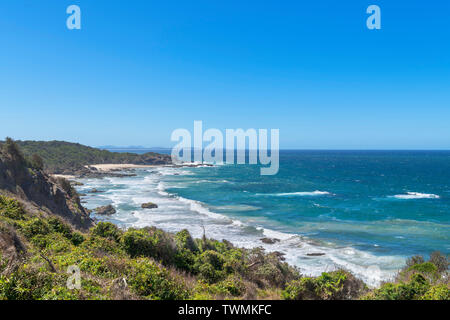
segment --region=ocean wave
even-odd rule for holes
[[[391,270],[403,262],[397,257],[384,258],[366,253],[353,248],[344,250],[339,246],[297,234],[281,231],[279,226],[274,225],[266,227],[265,217],[256,217],[235,219],[223,214],[217,213],[217,210],[232,211],[253,211],[261,208],[240,204],[215,207],[209,206],[202,202],[185,198],[170,192],[172,176],[163,181],[163,177],[153,172],[143,178],[139,176],[120,180],[105,181],[100,184],[107,190],[109,185],[120,182],[127,185],[121,190],[111,190],[112,193],[92,194],[96,197],[107,197],[119,209],[115,217],[106,217],[105,219],[117,219],[116,223],[121,223],[128,227],[141,227],[154,225],[170,232],[176,232],[187,227],[194,237],[201,237],[205,229],[208,237],[230,240],[235,246],[249,248],[262,247],[269,252],[276,251],[284,253],[287,262],[298,267],[304,275],[318,275],[326,269],[344,267],[353,271],[364,280],[370,284],[375,284],[389,276],[388,271],[374,275],[368,267],[372,264],[379,264]],[[304,192],[261,194],[265,196],[315,196],[330,195],[329,191]],[[150,211],[141,209],[139,204],[149,201],[156,202],[160,208]],[[179,168],[164,168],[165,175],[172,175],[184,171]],[[273,244],[265,244],[260,239],[264,237],[273,238],[281,240]],[[325,255],[318,257],[312,257],[307,255],[319,252]],[[123,206],[131,203],[136,209]],[[92,188],[92,185],[86,185],[85,188]]]
[[[261,207],[254,206],[248,205],[226,205],[224,206],[217,206],[211,207],[215,210],[230,211],[237,211],[241,212],[250,211],[256,211],[261,209]]]
[[[434,194],[430,194],[415,192],[408,192],[405,194],[401,194],[390,196],[388,196],[388,198],[392,198],[404,200],[417,199],[438,199],[441,197],[438,195]]]
[[[331,195],[331,193],[326,191],[322,191],[316,190],[317,191],[307,192],[301,192],[281,193],[273,193],[267,194],[259,193],[255,195],[264,196],[278,196],[282,197],[297,196],[314,196]]]

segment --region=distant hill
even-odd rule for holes
[[[171,158],[167,155],[150,152],[142,154],[112,152],[82,145],[77,143],[73,143],[61,141],[16,141],[26,158],[30,158],[35,154],[39,155],[43,160],[45,170],[50,173],[66,174],[70,174],[80,170],[86,165],[109,163],[116,164],[126,163],[137,164],[166,164],[171,163]]]

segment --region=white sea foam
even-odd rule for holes
[[[438,199],[441,197],[438,195],[434,194],[430,194],[415,192],[407,192],[406,194],[402,194],[391,196],[388,197],[390,198],[401,199],[405,200],[414,199]]]
[[[204,203],[172,194],[166,190],[174,183],[172,175],[190,175],[194,173],[181,168],[160,167],[151,172],[145,171],[144,175],[139,175],[135,177],[99,179],[88,179],[81,181],[86,184],[81,187],[85,190],[97,188],[108,192],[88,195],[88,207],[92,208],[100,204],[112,203],[117,210],[116,214],[110,217],[93,216],[102,220],[108,219],[124,227],[141,227],[153,225],[170,232],[176,232],[187,228],[194,237],[202,237],[204,230],[208,237],[218,239],[227,239],[237,246],[247,248],[262,247],[269,251],[278,251],[284,253],[287,262],[298,267],[303,274],[316,276],[324,271],[339,268],[347,268],[359,276],[370,285],[377,285],[381,280],[385,280],[396,271],[395,267],[402,264],[401,257],[381,257],[369,254],[350,247],[343,248],[330,243],[312,239],[295,234],[280,231],[265,227],[266,222],[263,217],[244,217],[236,219],[214,212],[219,209],[230,212],[257,210],[261,208],[241,204],[218,207],[208,207]],[[325,191],[315,191],[311,192],[297,192],[289,194],[273,194],[279,196],[291,195],[296,196],[311,196],[330,195]],[[142,209],[139,205],[149,201],[159,204],[157,209]],[[267,244],[260,241],[264,237],[275,238],[281,240],[273,244]],[[379,265],[383,268],[381,273],[372,273],[369,267],[374,265]],[[308,256],[309,253],[324,253],[324,256]]]

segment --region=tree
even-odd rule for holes
[[[32,167],[38,170],[43,170],[44,166],[44,164],[43,159],[36,153],[32,155],[31,162]]]
[[[13,160],[20,161],[24,161],[24,158],[18,146],[15,141],[11,138],[10,137],[6,137],[5,142],[3,146],[3,151],[10,156]]]

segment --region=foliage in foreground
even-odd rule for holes
[[[249,250],[236,248],[230,242],[207,239],[193,239],[186,229],[173,235],[156,228],[121,230],[111,223],[100,222],[86,234],[78,232],[57,217],[32,216],[15,200],[0,195],[0,299],[281,299],[450,299],[448,276],[448,259],[435,252],[427,262],[418,257],[412,258],[400,273],[396,282],[383,284],[379,289],[369,290],[361,281],[345,270],[339,270],[323,274],[319,277],[304,277],[286,263],[275,253],[266,253],[260,248]],[[81,272],[81,288],[70,290],[66,284],[69,279],[68,266],[77,265]]]

